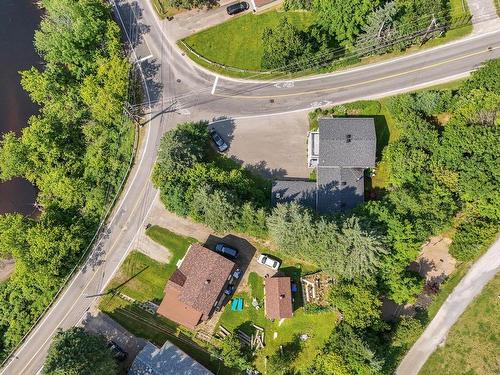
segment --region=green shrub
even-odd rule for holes
[[[449,250],[451,255],[459,261],[468,261],[477,257],[488,243],[489,243],[499,229],[498,225],[484,220],[477,219],[475,220],[471,220],[464,223],[458,228],[458,232],[454,235],[452,243]]]

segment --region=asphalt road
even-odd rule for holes
[[[0,371],[0,375],[16,375],[37,374],[41,369],[52,338],[59,328],[66,329],[78,324],[110,280],[127,254],[138,231],[143,225],[156,193],[150,182],[150,174],[156,155],[157,146],[163,132],[180,122],[195,119],[206,119],[255,117],[309,109],[319,106],[367,98],[380,97],[464,76],[485,60],[500,57],[500,32],[475,36],[455,43],[395,60],[320,77],[289,82],[246,82],[219,78],[193,65],[180,52],[168,36],[169,23],[156,20],[149,0],[140,0],[132,6],[124,0],[117,0],[116,13],[134,47],[134,55],[137,65],[141,67],[147,87],[147,96],[153,104],[141,149],[123,193],[109,221],[104,235],[99,239],[89,259],[72,279],[64,291],[20,347]]]
[[[417,375],[419,371],[433,351],[440,345],[445,343],[446,337],[450,329],[462,314],[475,297],[480,293],[483,288],[500,270],[500,238],[494,244],[471,268],[466,275],[455,288],[426,329],[420,338],[418,339],[400,364],[396,372],[399,375]]]

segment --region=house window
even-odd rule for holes
[[[347,134],[346,137],[346,143],[350,143],[352,138],[352,135],[351,134]]]
[[[347,182],[346,184],[346,181],[342,181],[341,184],[342,186],[346,186]]]

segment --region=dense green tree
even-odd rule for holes
[[[63,331],[59,331],[54,338],[49,350],[42,372],[45,375],[106,375],[117,374],[117,364],[112,355],[111,351],[107,346],[104,337],[88,334],[80,326]]]
[[[181,173],[195,164],[207,159],[208,155],[207,150],[209,139],[207,128],[207,124],[203,122],[197,123],[187,123],[181,124],[176,128],[166,133],[162,138],[159,149],[157,161],[153,176],[153,181],[158,186],[167,181],[169,177],[176,173]]]
[[[306,372],[307,375],[349,375],[351,374],[343,359],[341,355],[334,352],[327,352],[323,353],[315,358],[313,364]]]
[[[171,6],[175,8],[181,8],[188,9],[197,8],[210,7],[214,5],[215,4],[213,0],[169,0],[170,7]]]
[[[267,212],[262,208],[257,208],[253,203],[245,202],[241,208],[240,229],[243,232],[248,233],[255,236],[260,238],[264,238],[267,234],[267,227],[266,223],[267,219]]]
[[[129,71],[130,67],[128,61],[124,58],[120,56],[114,56],[110,59],[102,59],[99,63],[96,74],[87,76],[84,80],[81,89],[81,95],[83,100],[88,107],[94,119],[106,123],[112,123],[121,117],[123,110],[123,103],[127,100]]]
[[[21,176],[25,174],[27,169],[26,156],[26,151],[20,141],[13,132],[8,132],[3,135],[0,144],[0,181],[6,181],[16,177]]]
[[[378,8],[368,15],[366,22],[362,26],[362,32],[356,42],[355,47],[356,51],[363,55],[380,54],[392,50],[394,41],[397,37],[397,31],[395,25],[397,12],[398,12],[396,1],[389,1]]]
[[[471,91],[475,89],[479,89],[495,93],[500,93],[500,59],[496,58],[498,59],[493,59],[486,62],[484,64],[481,68],[476,70],[472,72],[471,77],[460,85],[460,92],[462,96],[468,95]]]
[[[115,38],[109,38],[110,32],[116,33],[117,25],[109,18],[109,5],[101,0],[43,0],[42,4],[49,16],[43,19],[40,26],[40,30],[35,33],[35,45],[37,49],[47,62],[60,64],[66,66],[69,72],[79,78],[89,73],[96,63],[98,57],[104,53],[117,51],[119,43]]]
[[[353,327],[364,328],[381,325],[380,314],[380,308],[382,303],[379,297],[379,292],[377,289],[375,280],[366,276],[365,278],[355,280],[350,282],[344,281],[338,283],[332,290],[330,297],[331,304],[337,308],[342,313],[342,317],[345,322]]]
[[[377,0],[354,0],[347,2],[343,0],[313,0],[313,8],[317,13],[317,23],[324,29],[328,31],[330,35],[334,37],[344,46],[352,46],[366,21],[368,15],[374,11],[381,2]]]
[[[190,205],[190,213],[193,218],[206,224],[219,233],[225,233],[236,227],[238,223],[238,208],[239,204],[236,202],[236,198],[226,191],[212,189],[207,186],[200,186],[193,196],[193,199]]]
[[[244,371],[252,367],[250,359],[251,359],[251,355],[242,345],[239,339],[235,335],[231,335],[222,340],[220,349],[218,350],[218,354],[222,359],[225,365],[230,368],[235,368]]]
[[[283,71],[293,71],[302,69],[304,65],[303,57],[308,56],[308,42],[306,37],[303,32],[299,30],[296,26],[289,22],[287,18],[283,16],[280,20],[277,26],[272,28],[266,28],[263,33],[262,38],[263,48],[262,67],[266,69],[275,69]]]
[[[274,354],[269,357],[268,364],[268,370],[269,374],[278,375],[290,374],[294,374],[293,363],[299,356],[304,346],[298,335],[295,335],[292,340],[282,345]]]
[[[336,328],[331,335],[323,349],[323,352],[314,360],[312,368],[307,372],[316,375],[324,374],[327,375],[339,375],[350,374],[363,375],[380,374],[383,362],[377,357],[375,353],[363,339],[346,323],[342,322]]]
[[[449,250],[450,254],[456,259],[463,262],[475,259],[489,242],[494,238],[500,227],[499,223],[490,221],[486,219],[476,218],[467,218],[465,222],[461,223],[453,237],[453,241]]]
[[[12,255],[18,257],[20,257],[26,245],[27,236],[27,232],[32,222],[32,221],[19,214],[5,214],[0,216],[0,257],[7,255]]]
[[[332,263],[329,268],[333,269],[333,273],[345,279],[353,279],[366,276],[374,273],[381,265],[380,257],[388,252],[385,247],[380,236],[373,231],[369,232],[361,227],[359,219],[353,216],[345,219],[340,229],[336,247],[331,253],[331,258],[327,260]]]
[[[311,259],[311,255],[317,247],[316,231],[315,228],[317,224],[313,221],[313,217],[311,213],[296,203],[290,204],[280,204],[276,206],[268,219],[268,227],[270,238],[277,247],[287,255]]]
[[[402,316],[398,321],[395,329],[392,335],[391,341],[391,345],[395,347],[399,347],[405,350],[409,349],[422,333],[424,329],[423,323],[418,319],[413,317],[407,316]]]

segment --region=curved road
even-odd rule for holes
[[[139,5],[130,5],[126,0],[116,0],[115,12],[134,48],[134,56],[137,65],[141,67],[147,87],[147,95],[153,104],[145,137],[139,149],[139,154],[121,198],[108,222],[106,234],[98,240],[89,259],[76,274],[63,292],[19,348],[0,371],[0,375],[19,375],[36,374],[40,372],[52,338],[59,328],[66,329],[78,324],[110,280],[127,254],[137,233],[143,225],[156,193],[150,182],[150,175],[161,134],[182,121],[201,119],[231,118],[261,116],[308,109],[324,105],[383,96],[465,76],[487,59],[500,57],[500,30],[493,33],[477,35],[451,44],[397,59],[329,75],[285,82],[251,82],[220,78],[195,66],[183,56],[168,36],[168,22],[160,22],[155,16],[149,0],[139,0]]]

